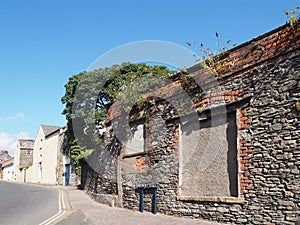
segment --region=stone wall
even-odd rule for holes
[[[139,210],[139,193],[135,185],[142,183],[159,183],[157,207],[159,213],[194,218],[199,218],[227,223],[242,224],[294,224],[299,220],[300,212],[300,123],[299,119],[300,113],[300,54],[300,25],[296,23],[293,27],[285,26],[273,31],[233,49],[227,53],[227,64],[218,69],[218,82],[205,81],[205,95],[195,106],[198,112],[199,119],[212,117],[217,115],[222,117],[234,113],[236,117],[236,131],[237,165],[237,194],[226,196],[217,194],[210,196],[200,192],[189,195],[182,191],[182,183],[184,174],[182,168],[183,153],[180,138],[183,121],[179,118],[174,106],[167,103],[157,102],[150,107],[151,116],[146,118],[146,153],[129,157],[123,157],[121,144],[114,134],[113,126],[109,123],[103,145],[92,158],[86,171],[86,189],[99,201],[109,203],[117,201],[120,206],[135,210]],[[152,191],[146,191],[145,196],[145,210],[151,211]],[[201,77],[202,70],[197,65],[187,71]],[[226,111],[214,110],[224,106]],[[106,195],[111,197],[104,200]]]
[[[110,204],[120,206],[122,205],[121,201],[121,193],[119,193],[118,188],[118,176],[117,172],[119,168],[118,165],[118,158],[122,147],[119,141],[116,137],[112,130],[111,126],[107,128],[107,132],[104,134],[103,141],[103,145],[99,145],[98,147],[86,161],[82,163],[81,188],[85,189],[90,196],[94,199],[98,201],[106,204]],[[120,194],[120,196],[117,195]]]
[[[19,140],[19,150],[20,148],[19,157],[19,164],[18,166],[20,169],[27,168],[30,166],[32,166],[33,160],[33,152],[34,140],[21,140],[23,139]]]

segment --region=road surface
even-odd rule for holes
[[[19,224],[26,225],[43,224],[47,224],[48,219],[56,215],[59,211],[59,190],[48,187],[33,185],[20,184],[18,183],[0,181],[0,225],[15,225]]]

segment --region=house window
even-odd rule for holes
[[[180,196],[182,197],[186,196],[188,200],[192,198],[205,200],[210,199],[220,199],[220,197],[229,198],[234,198],[238,197],[238,172],[237,149],[237,137],[236,112],[225,115],[215,116],[211,119],[211,118],[201,120],[197,126],[193,123],[181,124],[180,135],[179,139],[180,145],[179,150],[180,164],[179,168],[180,172],[179,178]]]
[[[31,150],[26,150],[26,155],[31,155]]]
[[[132,155],[137,155],[146,152],[146,127],[144,123],[138,123],[140,124],[136,124],[132,125],[130,129],[131,129],[130,134],[127,141],[125,148],[125,155],[129,156]]]

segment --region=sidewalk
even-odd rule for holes
[[[76,224],[77,225],[128,225],[126,224],[134,225],[159,225],[163,224],[178,225],[182,224],[187,225],[191,225],[195,224],[202,225],[217,225],[217,223],[208,222],[196,219],[180,218],[158,214],[155,215],[151,213],[147,212],[141,213],[137,211],[133,211],[116,207],[112,207],[96,202],[89,197],[83,190],[79,190],[75,187],[59,187],[64,190],[67,204],[68,212],[57,224],[62,225]]]

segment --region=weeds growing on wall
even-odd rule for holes
[[[230,45],[231,41],[232,40],[228,40],[223,44],[221,44],[220,39],[220,34],[216,31],[215,36],[215,37],[217,41],[217,47],[216,49],[212,49],[207,47],[202,43],[200,43],[200,45],[195,44],[197,43],[186,42],[187,45],[196,49],[200,51],[201,55],[201,56],[197,58],[200,63],[201,63],[208,69],[217,77],[219,76],[218,70],[224,66],[225,66],[228,61],[228,50],[232,47],[236,46],[236,44]],[[195,57],[197,57],[196,54]]]
[[[287,19],[291,26],[292,26],[296,23],[299,22],[300,18],[300,8],[298,5],[297,7],[290,11],[286,10],[284,12],[287,17]]]

